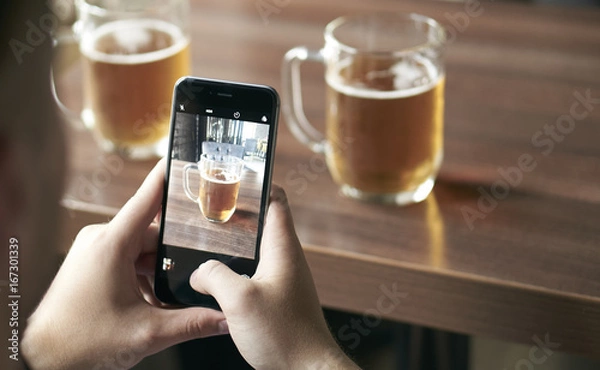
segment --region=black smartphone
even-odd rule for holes
[[[241,275],[252,277],[258,264],[262,231],[269,197],[279,111],[279,97],[274,89],[267,86],[189,77],[184,77],[175,84],[166,172],[155,279],[155,294],[162,302],[180,305],[196,305],[219,308],[213,297],[195,292],[189,284],[189,276],[200,264],[210,259],[219,260]]]

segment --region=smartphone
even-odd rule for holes
[[[189,77],[184,77],[177,82],[174,89],[166,172],[155,277],[155,294],[162,302],[179,305],[196,305],[220,309],[213,297],[195,292],[189,284],[189,276],[202,263],[211,259],[219,260],[241,275],[252,278],[258,264],[262,231],[269,198],[279,111],[279,97],[274,89],[267,86]]]

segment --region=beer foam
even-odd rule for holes
[[[110,22],[101,26],[82,39],[81,48],[82,53],[91,59],[102,62],[117,64],[139,64],[152,62],[164,59],[180,51],[187,46],[189,42],[179,27],[165,21],[150,19],[135,19]],[[161,31],[172,37],[173,44],[166,48],[150,52],[124,55],[122,54],[110,54],[98,51],[96,46],[98,41],[111,33],[120,47],[133,53],[138,49],[139,45],[143,45],[151,41],[151,30]]]
[[[200,175],[206,180],[214,183],[225,184],[234,184],[240,181],[240,178],[234,174],[224,171],[220,171],[214,174],[210,174],[210,175],[203,171]]]
[[[115,32],[114,36],[118,44],[123,48],[128,51],[129,54],[135,54],[139,48],[138,45],[144,45],[150,43],[152,40],[152,35],[148,29],[134,28],[127,32]]]
[[[350,65],[351,60],[347,60],[340,62],[340,67],[327,73],[326,77],[326,81],[328,85],[337,91],[350,96],[371,99],[393,99],[410,97],[421,94],[434,88],[444,76],[437,69],[432,63],[426,60],[418,60],[419,66],[403,61],[395,64],[387,70],[367,72],[367,77],[371,79],[380,78],[393,78],[395,90],[379,90],[371,88],[365,85],[356,84],[352,85],[345,83],[340,76],[340,71]]]

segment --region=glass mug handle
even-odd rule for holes
[[[303,47],[295,47],[287,52],[283,60],[282,69],[282,86],[284,94],[282,110],[289,128],[294,136],[302,143],[311,149],[314,153],[324,153],[326,144],[325,136],[320,132],[309,122],[304,113],[301,88],[300,66],[305,61],[310,61],[324,63],[323,50],[316,51]]]
[[[196,203],[198,203],[198,197],[195,197],[191,191],[189,185],[189,178],[188,174],[190,169],[195,169],[199,171],[198,165],[196,164],[188,164],[183,167],[183,185],[184,191],[186,195],[188,198]]]
[[[82,125],[81,112],[77,112],[67,107],[60,99],[58,95],[55,80],[55,69],[53,64],[50,71],[50,76],[51,92],[58,108],[67,120],[76,127]],[[78,50],[78,41],[76,33],[73,29],[68,30],[65,34],[61,34],[57,37],[53,39],[53,48],[56,49],[60,47],[65,47],[73,44],[77,45]],[[77,26],[77,21],[76,23],[73,27]]]

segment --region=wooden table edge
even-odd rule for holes
[[[590,296],[582,294],[566,292],[539,286],[512,281],[505,280],[469,273],[448,269],[432,268],[428,266],[399,260],[395,260],[373,255],[369,255],[303,243],[302,247],[306,253],[315,253],[350,259],[405,270],[411,270],[434,274],[449,278],[469,280],[485,284],[510,288],[515,289],[522,289],[532,292],[548,294],[562,297],[589,301],[600,306],[600,297]]]
[[[464,273],[427,268],[409,263],[310,245],[303,245],[323,307],[363,314],[364,324],[376,322],[378,318],[430,327],[465,334],[535,345],[536,338],[560,344],[557,350],[600,357],[600,299],[591,297]],[[398,292],[397,303],[390,309],[393,299],[389,298],[390,292]],[[338,341],[342,341],[352,330],[338,334]]]

